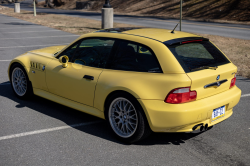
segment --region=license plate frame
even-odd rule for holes
[[[212,121],[212,122],[217,120],[225,116],[225,104],[224,106],[214,109],[212,113],[212,119],[211,117]]]

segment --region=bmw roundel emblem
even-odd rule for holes
[[[216,79],[217,80],[221,79],[220,78],[220,75],[218,75]]]

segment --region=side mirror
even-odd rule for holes
[[[59,62],[61,63],[63,68],[65,68],[69,65],[67,64],[69,60],[69,59],[67,55],[64,55],[59,58]]]

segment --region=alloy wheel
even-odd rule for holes
[[[17,67],[13,70],[12,75],[12,82],[13,88],[15,92],[18,96],[24,96],[27,90],[27,80],[25,74],[22,69],[21,69]]]
[[[125,98],[119,97],[112,101],[109,108],[109,120],[112,128],[117,135],[121,137],[126,138],[131,137],[135,132],[137,128],[138,124],[138,119],[137,112],[135,108],[131,102]]]

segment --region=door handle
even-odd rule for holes
[[[83,78],[91,80],[94,80],[94,77],[92,76],[86,75],[85,74]]]

